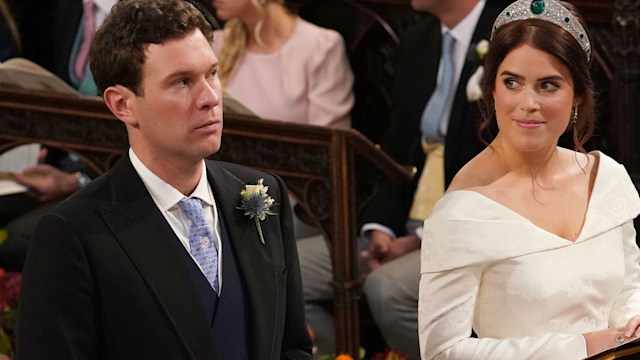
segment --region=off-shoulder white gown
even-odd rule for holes
[[[438,202],[432,216],[425,221],[423,242],[419,304],[419,326],[422,359],[581,359],[586,357],[586,344],[581,334],[608,327],[623,327],[630,317],[640,313],[640,252],[636,244],[633,220],[640,212],[640,200],[636,189],[623,166],[602,153],[594,152],[600,162],[583,229],[574,243],[541,229],[514,211],[476,192],[463,190],[449,192]],[[479,338],[469,338],[473,327]]]

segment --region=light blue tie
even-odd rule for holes
[[[191,222],[189,233],[189,242],[192,256],[196,259],[207,279],[216,293],[218,293],[218,253],[214,242],[215,238],[211,232],[205,220],[203,208],[200,199],[196,198],[183,198],[178,204],[184,213]]]
[[[442,54],[443,64],[441,80],[431,97],[423,112],[421,122],[421,132],[427,139],[433,142],[444,142],[444,137],[440,127],[442,119],[453,92],[454,73],[453,46],[455,39],[448,31],[443,35],[442,42]]]

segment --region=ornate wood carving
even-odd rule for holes
[[[612,106],[612,124],[613,140],[618,149],[619,159],[626,167],[638,189],[640,186],[640,147],[637,142],[640,137],[640,124],[638,124],[638,116],[640,109],[638,102],[640,98],[640,0],[615,0],[614,5],[613,24],[612,24],[614,36],[612,49],[615,71],[611,82]],[[640,230],[640,220],[636,218],[635,227]],[[635,240],[640,244],[640,232]]]
[[[612,124],[616,134],[615,141],[619,149],[620,159],[627,167],[636,183],[640,182],[640,149],[637,145],[640,128],[637,124],[639,107],[638,102],[640,95],[640,0],[617,0],[614,4],[613,29],[614,37],[611,51],[613,55],[615,71],[612,81],[613,122]]]

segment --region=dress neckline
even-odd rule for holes
[[[568,239],[541,227],[522,214],[495,200],[477,191],[465,189],[454,190],[450,192],[450,194],[463,192],[475,194],[489,202],[498,206],[518,218],[524,221],[533,227],[544,233],[548,234],[562,241],[570,243],[576,243],[582,240],[585,228],[588,226],[588,220],[589,216],[592,211],[593,197],[601,186],[603,186],[600,174],[602,166],[601,165],[602,159],[601,152],[597,151],[592,151],[587,153],[597,158],[596,162],[597,168],[593,169],[596,171],[593,188],[589,197],[585,213],[584,214],[584,220],[579,232],[575,239],[573,240]]]

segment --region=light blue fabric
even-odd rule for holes
[[[89,64],[86,65],[85,75],[82,80],[78,87],[78,91],[85,95],[96,95],[94,96],[100,95],[98,92],[97,86],[95,83],[92,73],[89,68]]]
[[[215,238],[205,220],[204,213],[201,201],[196,198],[183,198],[178,204],[186,216],[191,220],[191,224],[189,232],[189,241],[191,254],[196,259],[207,279],[216,293],[219,294],[218,269],[218,253],[215,244]]]
[[[443,116],[453,94],[454,70],[453,47],[455,40],[448,31],[443,35],[442,42],[442,76],[440,81],[423,112],[421,120],[421,133],[431,142],[443,142],[444,138],[443,134],[440,130],[440,126]]]

